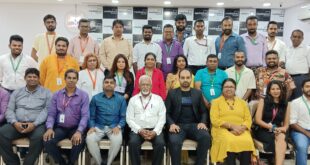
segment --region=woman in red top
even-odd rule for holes
[[[145,75],[150,75],[148,76],[152,77],[152,90],[151,92],[158,95],[162,97],[163,100],[167,99],[166,98],[166,89],[163,75],[162,71],[156,68],[156,55],[153,53],[150,52],[146,54],[144,59],[145,63],[145,67],[139,70],[138,71],[136,75],[135,84],[133,95],[135,95],[139,93],[140,92],[139,85],[139,80],[140,76]]]

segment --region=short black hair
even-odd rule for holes
[[[275,21],[270,21],[267,26],[267,30],[271,24],[277,25],[279,24]]]
[[[17,35],[14,35],[10,36],[9,42],[11,45],[12,41],[17,41],[23,43],[23,38],[19,35],[15,34]]]
[[[238,53],[243,53],[245,56],[245,52],[241,50],[236,50],[238,51],[235,51],[234,55],[236,55]]]
[[[310,78],[308,78],[302,81],[302,89],[306,83],[309,82],[310,82]]]
[[[163,28],[163,30],[166,28],[170,28],[174,29],[173,25],[169,24],[165,24]]]
[[[293,33],[298,32],[302,34],[302,38],[304,35],[303,31],[299,29],[296,29],[292,31],[291,35],[292,37]]]
[[[149,52],[145,54],[144,61],[146,61],[147,57],[150,55],[154,57],[154,58],[156,62],[156,56],[153,52]]]
[[[89,23],[91,22],[87,19],[83,18],[79,20],[78,26],[80,26],[81,23]]]
[[[180,79],[181,72],[186,71],[190,72],[190,74],[191,78],[193,74],[191,70],[192,69],[186,68],[183,69],[179,71],[179,75],[178,75]]]
[[[51,19],[53,19],[56,23],[56,17],[54,15],[48,14],[45,16],[44,15],[43,21],[46,22],[46,20]]]
[[[278,52],[275,50],[269,50],[265,53],[265,57],[267,57],[269,55],[274,54],[278,56]]]
[[[142,33],[143,33],[145,29],[151,29],[153,32],[153,27],[150,25],[144,25],[142,28]]]
[[[225,83],[228,82],[232,82],[234,85],[236,90],[237,86],[236,81],[235,80],[231,78],[228,78],[226,79],[222,82],[222,90],[223,88]]]
[[[113,75],[112,74],[108,74],[110,75],[105,76],[103,81],[107,80],[108,79],[112,79],[115,83],[116,81]]]
[[[67,38],[63,37],[58,37],[55,42],[55,44],[56,46],[59,41],[63,41],[66,42],[66,45],[69,46],[69,42]]]
[[[65,73],[65,79],[67,77],[69,73],[75,73],[77,77],[78,80],[79,78],[79,74],[77,70],[73,69],[68,69]]]
[[[40,77],[40,73],[38,69],[36,68],[29,68],[27,69],[26,69],[25,73],[25,77],[29,74],[34,74],[39,77]]]
[[[197,23],[202,22],[204,24],[205,24],[204,20],[200,19],[199,19],[194,22],[194,26],[196,26]]]
[[[175,21],[182,20],[188,21],[187,20],[187,19],[185,15],[183,14],[178,14],[177,16],[176,14]]]
[[[123,28],[124,26],[124,24],[122,20],[117,19],[115,20],[114,20],[112,24],[112,29],[116,24],[120,24]]]
[[[225,16],[221,21],[221,24],[223,24],[223,22],[227,20],[231,20],[233,23],[233,18],[229,16]]]
[[[247,24],[249,20],[256,20],[257,22],[258,18],[256,16],[252,15],[250,17],[249,15],[246,19],[246,24]]]
[[[216,58],[218,61],[218,56],[214,54],[209,54],[207,58],[207,62],[210,58]]]

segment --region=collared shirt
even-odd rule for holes
[[[147,44],[145,41],[143,41],[136,44],[133,49],[133,63],[137,63],[138,69],[140,69],[144,67],[145,65],[144,56],[145,58],[146,53],[151,52],[155,54],[156,56],[156,62],[161,63],[162,61],[162,50],[160,46],[156,43],[151,41],[151,42]]]
[[[133,132],[138,133],[140,129],[148,128],[151,129],[156,132],[157,135],[160,135],[162,131],[163,127],[166,122],[166,110],[164,102],[161,97],[157,95],[152,93],[152,94],[145,98],[143,97],[141,93],[137,95],[132,97],[129,102],[127,109],[126,116],[126,120],[129,126]]]
[[[115,56],[119,54],[123,54],[127,57],[129,65],[130,67],[132,64],[132,45],[128,40],[123,37],[121,37],[121,40],[115,40],[113,35],[109,37],[104,39],[101,44],[100,46],[99,53],[99,57],[101,61],[103,66],[108,69],[111,69]]]
[[[14,59],[10,53],[0,56],[0,78],[1,86],[4,88],[11,90],[15,90],[19,88],[23,87],[27,84],[26,83],[24,79],[25,71],[29,68],[38,68],[38,65],[36,61],[28,55],[22,54],[21,54],[17,57]]]
[[[235,91],[236,95],[240,98],[243,98],[248,89],[256,89],[256,85],[255,76],[252,70],[243,65],[243,67],[242,71],[239,73],[236,72],[235,67],[236,66],[233,66],[229,68],[225,70],[225,71],[230,79],[231,78],[235,80],[237,84],[236,93]]]
[[[56,53],[45,58],[42,62],[40,66],[40,82],[42,86],[49,89],[53,93],[65,87],[65,83],[64,76],[65,72],[69,69],[74,69],[79,72],[79,65],[77,61],[71,56],[67,54],[64,59],[57,58],[57,57]],[[61,85],[60,83],[59,81],[61,81]]]
[[[79,72],[79,79],[77,83],[77,87],[82,90],[86,92],[88,95],[90,100],[91,100],[93,96],[103,91],[103,81],[105,77],[105,76],[101,69],[96,69],[92,71],[87,71],[89,70],[85,69]]]
[[[302,44],[295,48],[291,46],[286,54],[286,68],[289,74],[293,75],[296,74],[306,74],[309,72],[310,64],[310,48]]]
[[[216,50],[215,49],[215,45],[213,40],[204,36],[202,39],[198,40],[196,36],[191,36],[186,39],[184,44],[183,47],[184,54],[188,59],[188,65],[200,66],[204,66],[206,62],[207,58],[209,54],[215,54]]]
[[[161,68],[164,74],[165,79],[167,75],[167,74],[171,72],[172,70],[174,60],[177,55],[183,54],[183,49],[181,43],[177,42],[179,41],[173,40],[172,43],[169,45],[168,46],[164,40],[163,40],[158,43],[160,45],[162,52],[162,64]]]
[[[222,83],[225,79],[229,78],[228,77],[225,71],[218,69],[216,69],[215,73],[209,75],[208,68],[205,68],[203,69],[198,70],[195,76],[195,82],[201,82],[201,90],[205,98],[209,102],[210,102],[214,99],[220,96],[222,91]]]
[[[49,34],[46,38],[46,33],[43,33],[36,35],[34,41],[32,48],[33,48],[37,51],[38,61],[39,65],[48,55],[56,53],[55,52],[55,40],[60,36],[56,34],[55,35]],[[51,48],[51,52],[49,52],[49,47]]]
[[[102,92],[94,96],[90,103],[90,111],[89,126],[90,128],[95,127],[102,129],[106,126],[113,128],[120,125],[123,129],[126,123],[125,119],[126,113],[127,104],[125,99],[122,95],[115,93],[109,98],[106,96],[104,92]]]
[[[310,106],[310,102],[303,94],[302,97],[300,97],[292,101],[290,105],[291,106],[290,115],[290,124],[297,124],[303,128],[307,130],[310,130],[310,112],[307,107],[303,99],[304,98],[309,108]]]
[[[81,39],[81,36],[79,35],[71,39],[70,42],[68,49],[68,54],[72,55],[81,65],[84,61],[84,58],[87,54],[92,53],[96,55],[99,55],[99,46],[97,42],[90,36],[88,35],[86,39],[85,40]]]
[[[5,113],[7,109],[8,104],[10,96],[10,94],[4,89],[0,87],[0,124],[4,122],[5,120]]]
[[[246,56],[246,51],[244,42],[242,37],[233,32],[232,33],[225,41],[221,49],[221,45],[223,34],[221,34],[216,38],[215,42],[216,50],[216,54],[218,55],[219,61],[219,66],[222,67],[230,67],[234,65],[234,53],[237,51],[243,51],[245,54],[245,58]]]
[[[287,47],[285,43],[281,40],[277,38],[275,38],[275,40],[273,42],[269,41],[268,36],[267,38],[267,42],[268,50],[276,50],[278,53],[279,57],[279,61],[285,62],[285,58],[287,51]]]
[[[251,67],[266,66],[265,61],[265,55],[267,51],[267,44],[266,37],[259,33],[258,32],[256,36],[253,40],[252,37],[247,33],[241,35],[245,43],[246,50],[247,54],[247,59],[246,66]]]
[[[72,129],[77,127],[77,131],[81,132],[82,133],[85,131],[89,117],[89,99],[87,93],[77,88],[76,89],[72,96],[69,97],[67,94],[66,89],[63,89],[58,91],[54,94],[53,95],[51,103],[48,110],[48,117],[46,123],[46,127],[47,129],[52,128],[55,126]],[[64,115],[64,117],[63,122],[60,121],[62,115]]]
[[[175,40],[181,43],[181,44],[183,48],[184,43],[186,39],[186,38],[190,37],[191,34],[188,32],[184,30],[182,33],[183,33],[183,36],[181,41],[178,40],[178,31],[177,30],[175,31],[174,40]]]
[[[32,122],[37,126],[44,123],[45,122],[47,117],[48,109],[51,99],[51,92],[41,86],[39,86],[33,91],[29,91],[27,87],[23,87],[16,90],[11,94],[10,99],[8,106],[8,108],[5,114],[5,115],[7,122],[12,124],[15,122]]]
[[[280,67],[278,67],[278,69],[272,72],[270,71],[265,67],[261,67],[257,69],[255,74],[256,80],[257,89],[256,92],[257,92],[256,95],[258,98],[259,96],[264,97],[266,94],[266,89],[269,82],[273,80],[277,80],[280,81],[285,82],[286,88],[288,90],[292,90],[296,88],[295,84],[293,80],[289,74],[286,70]]]

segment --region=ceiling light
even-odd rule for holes
[[[301,6],[301,8],[306,8],[310,6],[310,5],[303,5],[305,6]]]
[[[219,2],[215,5],[219,6],[223,6],[224,4],[224,2]]]
[[[267,7],[271,6],[271,3],[263,3],[264,8],[265,7]]]
[[[171,1],[164,1],[164,4],[167,5],[171,5]]]
[[[120,2],[117,0],[112,0],[113,5],[114,4],[118,4]]]
[[[57,0],[58,2],[62,2],[64,0]]]
[[[171,14],[171,12],[169,11],[167,11],[165,12],[164,13],[165,16],[170,16]]]

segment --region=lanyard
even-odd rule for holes
[[[118,82],[118,84],[121,88],[122,87],[123,81],[123,77],[124,76],[119,76],[117,72],[115,72]],[[121,79],[119,78],[121,77]]]
[[[50,44],[47,33],[46,33],[45,37],[46,35],[46,40],[49,51],[49,54],[51,54],[53,48],[56,35],[54,32],[53,36],[52,43]]]
[[[82,38],[80,38],[80,48],[82,52],[82,54],[83,54],[87,46],[89,39],[88,35],[87,38],[85,45],[83,46],[82,42]]]
[[[170,57],[172,48],[173,46],[173,42],[172,42],[169,47],[169,49],[166,43],[165,45],[164,43],[168,57]]]
[[[272,111],[272,117],[271,124],[273,122],[276,117],[276,116],[278,112],[278,108],[276,108],[274,107]]]
[[[214,74],[210,74],[210,82],[212,88],[214,86],[215,78],[215,72]]]
[[[302,95],[302,99],[307,108],[309,114],[310,116],[310,108],[304,97]]]
[[[152,96],[151,94],[150,98],[145,106],[143,105],[142,96],[140,96],[140,101],[142,106],[145,111],[146,109],[149,104],[152,97]]]
[[[60,75],[61,71],[65,68],[66,64],[66,57],[63,59],[65,60],[64,64],[61,68],[60,70],[60,68],[58,60],[60,59],[57,58],[57,54],[56,57],[57,66],[58,76]]]
[[[241,78],[242,74],[243,70],[244,72],[244,66],[241,71],[239,72],[241,73],[237,73],[236,67],[235,70],[235,76],[236,84],[238,85],[239,82]]]
[[[93,88],[94,91],[96,87],[97,73],[97,69],[95,72],[95,78],[93,79],[92,75],[88,69],[87,68],[88,74],[92,82]]]
[[[145,68],[145,75],[147,75],[151,77],[152,79],[152,75],[153,73],[150,74],[150,76]]]
[[[270,50],[273,50],[276,44],[276,40],[275,40]]]
[[[258,38],[253,38],[249,36],[248,37],[253,45],[257,45],[258,44],[256,39]]]
[[[22,58],[21,56],[18,62],[16,68],[12,59],[12,57],[10,57],[10,61],[12,66],[13,71],[14,69],[15,74],[18,69],[20,65]]]
[[[64,112],[66,108],[70,102],[72,98],[73,97],[69,97],[69,98],[66,102],[66,94],[64,94],[63,103],[63,110]]]

